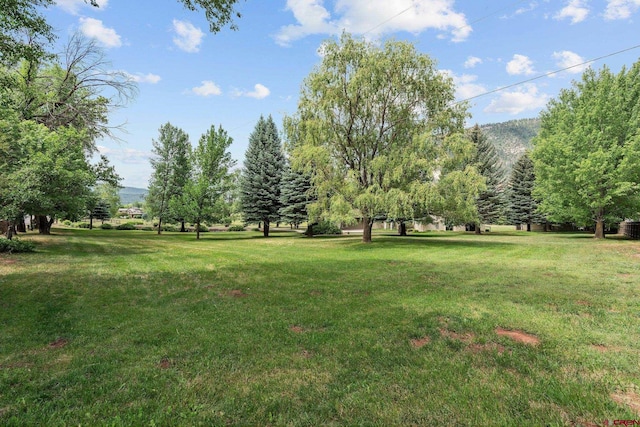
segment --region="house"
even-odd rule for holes
[[[142,218],[144,214],[144,213],[140,208],[134,207],[130,207],[132,208],[122,208],[118,209],[118,216],[123,217],[127,217],[131,219],[136,218]]]

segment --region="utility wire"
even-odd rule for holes
[[[492,90],[455,102],[454,105],[469,101],[481,97],[508,89],[546,77],[553,75],[578,67],[610,57],[636,49],[640,48],[640,44],[634,46],[614,52],[591,59],[578,64],[576,64],[557,70],[549,72],[515,83]]]

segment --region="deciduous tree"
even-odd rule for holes
[[[416,203],[423,205],[421,211],[434,209],[438,183],[448,171],[445,163],[451,161],[449,144],[462,144],[469,148],[469,144],[454,136],[463,132],[466,105],[454,103],[454,87],[452,80],[436,69],[435,62],[428,56],[417,52],[410,43],[388,41],[381,47],[343,34],[339,42],[330,40],[323,44],[323,60],[304,81],[296,116],[288,121],[287,135],[294,139],[293,164],[312,173],[312,179],[319,201],[309,208],[336,223],[353,221],[356,216],[364,222],[363,242],[370,242],[374,218],[379,215],[397,218],[413,218]],[[469,173],[463,177],[475,179],[477,174]]]
[[[584,72],[580,81],[573,82],[572,88],[562,90],[556,99],[551,100],[541,115],[541,131],[534,141],[532,156],[535,165],[536,179],[535,195],[541,198],[540,209],[552,220],[560,222],[570,221],[582,225],[595,224],[595,238],[605,238],[605,225],[627,217],[636,217],[640,208],[640,74],[640,60],[629,69],[623,68],[617,75],[605,67],[598,71],[590,69]]]

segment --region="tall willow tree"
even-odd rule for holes
[[[464,132],[463,126],[467,105],[453,103],[455,89],[451,79],[438,71],[433,60],[429,56],[417,52],[414,46],[405,42],[389,41],[382,48],[344,33],[339,41],[328,40],[323,46],[323,59],[303,83],[297,114],[286,121],[288,137],[293,140],[292,157],[294,166],[311,172],[319,200],[311,208],[311,214],[317,213],[336,222],[352,222],[357,218],[363,221],[363,242],[370,242],[374,218],[379,215],[401,218],[412,218],[417,205],[435,207],[438,198],[437,183],[446,169],[468,181],[472,187],[482,180],[470,169],[468,174],[444,164],[451,161],[450,154],[460,150],[469,152],[469,142],[455,136]]]
[[[584,72],[581,81],[573,83],[572,88],[562,90],[558,97],[550,102],[541,115],[541,131],[534,141],[534,149],[532,153],[536,175],[535,195],[541,198],[540,210],[548,215],[550,220],[562,222],[569,221],[584,225],[595,224],[595,238],[605,238],[605,223],[614,223],[628,216],[636,217],[640,209],[640,86],[640,60],[629,69],[622,69],[616,76],[606,66],[599,71],[589,69]]]

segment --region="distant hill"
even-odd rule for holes
[[[529,119],[521,119],[498,123],[481,125],[480,128],[490,142],[494,144],[498,155],[503,163],[508,177],[513,166],[524,151],[532,148],[532,140],[538,133],[540,129],[540,119],[535,118]]]
[[[119,193],[122,205],[132,204],[136,202],[143,202],[149,190],[145,189],[132,187],[124,187],[120,189]]]

